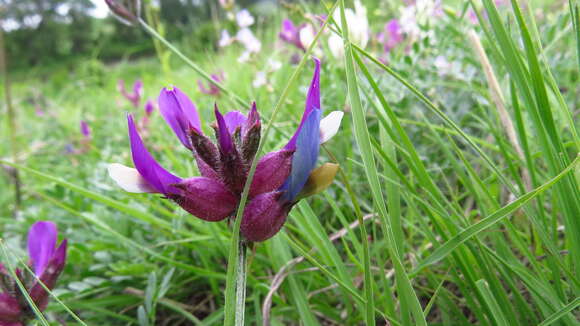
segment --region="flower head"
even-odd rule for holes
[[[133,87],[132,92],[128,92],[126,89],[124,80],[119,80],[118,83],[118,89],[121,94],[136,108],[140,107],[141,98],[143,94],[143,84],[141,80],[137,80],[133,85]]]
[[[401,27],[397,19],[392,19],[385,24],[383,32],[379,33],[378,39],[383,45],[384,51],[388,53],[403,41],[403,35],[401,31]]]
[[[304,51],[305,48],[301,41],[300,36],[301,30],[306,27],[306,25],[296,26],[294,24],[290,19],[284,19],[282,23],[281,32],[280,30],[279,36],[282,40],[297,47],[299,49]]]
[[[59,246],[57,246],[57,237],[58,233],[56,225],[52,222],[48,221],[40,221],[33,224],[30,229],[28,235],[28,249],[32,270],[35,276],[29,282],[25,282],[25,278],[19,268],[15,271],[20,281],[24,281],[26,289],[33,302],[41,311],[45,309],[48,303],[49,294],[45,289],[45,287],[51,290],[55,287],[57,280],[63,269],[66,262],[67,240],[63,240]],[[0,325],[5,325],[18,326],[23,325],[32,317],[31,310],[27,305],[22,293],[18,289],[15,280],[11,279],[11,276],[4,267],[0,263],[0,276],[4,281],[0,283]]]
[[[81,120],[80,125],[80,131],[84,139],[90,139],[91,137],[91,131],[90,127],[86,121],[87,120]]]
[[[163,168],[146,149],[134,125],[132,115],[128,116],[129,137],[135,170],[116,163],[109,166],[109,174],[124,190],[131,192],[147,192],[160,193],[174,201],[191,214],[207,221],[219,221],[232,216],[237,208],[253,160],[256,155],[261,135],[261,121],[255,102],[247,115],[235,110],[222,115],[216,104],[214,111],[217,122],[213,125],[216,142],[203,133],[196,106],[176,87],[162,90],[159,98],[160,112],[181,143],[193,153],[201,176],[184,179],[174,175]],[[336,133],[342,117],[342,112],[334,112],[321,121],[320,90],[320,62],[315,58],[315,73],[307,95],[306,105],[302,120],[294,135],[284,148],[264,155],[257,163],[255,173],[250,186],[248,204],[245,208],[241,226],[242,234],[247,241],[263,241],[275,235],[283,225],[288,213],[296,202],[303,197],[319,192],[329,184],[328,178],[310,178],[316,164],[320,144]]]

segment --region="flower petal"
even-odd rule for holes
[[[238,204],[238,198],[232,192],[228,190],[224,184],[216,180],[204,177],[195,177],[184,180],[175,186],[182,190],[181,195],[172,197],[181,207],[193,215],[201,219],[208,221],[220,221],[232,214]]]
[[[294,151],[284,149],[279,151],[269,153],[262,157],[258,163],[256,169],[251,186],[249,196],[253,197],[262,193],[274,191],[275,190],[282,186],[289,175],[291,170],[292,158]]]
[[[31,226],[28,235],[28,252],[33,265],[34,273],[38,276],[42,275],[49,262],[53,256],[55,251],[57,240],[58,231],[57,230],[56,224],[50,221],[38,221]]]
[[[217,136],[220,149],[224,154],[231,153],[234,149],[234,145],[224,117],[219,111],[216,103],[215,108],[215,113],[217,122],[218,130],[218,134]]]
[[[275,191],[259,195],[251,200],[245,208],[243,218],[241,223],[240,232],[246,240],[257,242],[266,240],[274,236],[281,228],[286,220],[289,209],[280,202],[281,192]]]
[[[314,110],[320,111],[321,107],[320,102],[320,59],[314,58],[315,65],[315,69],[314,73],[307,95],[305,109],[300,124],[295,133],[285,147],[285,149],[296,149],[296,144],[297,138],[306,120]]]
[[[179,193],[179,191],[170,185],[180,182],[182,179],[172,174],[166,170],[153,158],[144,145],[135,125],[132,115],[128,114],[128,125],[132,156],[135,167],[139,173],[156,191],[164,194]]]
[[[320,143],[319,138],[320,110],[313,110],[307,118],[296,139],[296,150],[293,156],[291,174],[280,189],[284,191],[283,199],[292,202],[302,189],[315,165],[318,157]]]
[[[339,169],[339,165],[332,163],[326,163],[313,170],[310,174],[304,187],[301,191],[297,196],[298,199],[308,197],[321,192],[331,185]]]
[[[188,135],[188,131],[190,127],[195,128],[201,132],[201,125],[198,112],[195,106],[187,96],[176,87],[170,90],[163,88],[159,96],[158,100],[160,112],[167,123],[173,130],[183,145],[191,150],[191,146]]]
[[[133,193],[152,193],[159,192],[150,184],[149,184],[137,170],[118,163],[112,163],[107,166],[108,173],[111,179],[113,179],[119,187],[128,192]]]
[[[320,143],[322,144],[330,139],[337,133],[344,115],[343,111],[333,111],[321,120],[320,125]]]
[[[247,119],[245,115],[238,111],[232,111],[225,114],[224,118],[227,128],[227,129],[231,135],[233,135],[238,127],[240,127],[245,123]]]
[[[39,277],[40,281],[51,291],[55,286],[58,278],[64,268],[66,262],[67,246],[67,240],[65,239],[56,250],[45,271]],[[30,291],[30,296],[34,302],[41,311],[45,309],[48,303],[49,294],[39,282],[35,282]]]

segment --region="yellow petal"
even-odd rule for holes
[[[312,171],[304,187],[297,197],[299,199],[301,199],[321,192],[331,185],[337,173],[339,168],[339,164],[330,163],[326,163]]]

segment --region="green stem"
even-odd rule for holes
[[[246,297],[247,264],[246,260],[247,252],[247,246],[246,242],[242,239],[240,239],[238,249],[238,260],[236,276],[236,299],[235,322],[235,326],[243,326],[244,324],[245,303]]]

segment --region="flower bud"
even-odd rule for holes
[[[256,169],[252,182],[249,195],[251,198],[262,193],[273,191],[281,187],[287,178],[291,170],[293,150],[283,150],[269,153],[262,157],[258,163]]]
[[[19,304],[17,300],[8,293],[0,293],[0,325],[11,325],[10,322],[18,322],[20,318],[21,314],[21,309]]]
[[[118,20],[125,24],[130,25],[135,24],[138,20],[140,16],[140,11],[141,5],[140,0],[128,0],[124,1],[120,0],[105,0],[106,4]]]
[[[58,278],[64,268],[66,262],[67,244],[67,240],[65,239],[56,250],[53,256],[42,273],[39,278],[46,288],[52,290],[56,284]],[[30,290],[30,296],[35,304],[40,310],[44,310],[47,306],[49,294],[42,285],[37,280]]]
[[[204,177],[193,177],[183,181],[173,186],[183,191],[180,195],[170,195],[169,197],[174,200],[184,209],[193,215],[207,221],[221,221],[230,215],[236,208],[238,199],[233,193],[226,188],[226,186],[219,181]]]
[[[210,139],[195,128],[190,128],[189,133],[191,144],[194,150],[194,154],[196,158],[200,158],[207,166],[215,171],[217,171],[219,164],[219,156],[218,149]],[[202,167],[199,166],[201,164],[197,163],[203,176]]]
[[[272,192],[266,193],[257,196],[251,200],[245,208],[240,231],[246,240],[256,242],[264,241],[274,236],[282,227],[286,219],[288,212],[288,207],[280,202],[281,192],[276,191]]]

